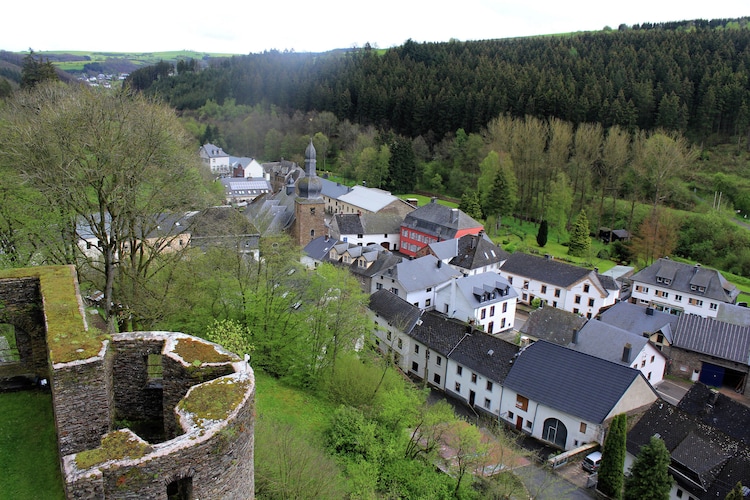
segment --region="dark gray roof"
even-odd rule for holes
[[[322,193],[323,195],[333,199],[337,199],[341,196],[347,193],[351,190],[351,187],[346,186],[339,183],[328,180],[324,178],[321,178],[322,184]]]
[[[337,239],[326,236],[321,236],[314,239],[303,248],[305,254],[314,259],[321,262],[327,260],[328,254],[333,246],[337,243]]]
[[[377,291],[370,296],[369,304],[369,308],[379,316],[385,319],[388,323],[406,334],[410,334],[412,330],[417,324],[421,316],[421,312],[419,308],[411,304],[387,290],[383,289]]]
[[[626,443],[627,451],[632,455],[637,455],[641,447],[648,443],[652,436],[656,436],[663,440],[672,457],[670,472],[681,488],[700,500],[723,498],[738,481],[747,482],[750,477],[750,447],[682,409],[659,400],[644,414],[628,433]]]
[[[397,214],[389,213],[368,213],[364,214],[335,214],[331,223],[332,227],[339,235],[362,234],[372,235],[375,234],[398,234],[403,218]]]
[[[447,357],[462,340],[467,337],[467,333],[474,331],[471,326],[433,311],[429,311],[422,315],[421,320],[411,332],[411,337],[428,347],[430,349]]]
[[[673,346],[686,350],[709,355],[719,358],[732,361],[746,365],[750,365],[750,326],[741,326],[719,321],[712,318],[705,318],[690,314],[683,314],[679,318],[675,328]]]
[[[667,258],[661,258],[657,262],[633,275],[632,281],[649,284],[695,295],[701,295],[707,298],[723,302],[734,303],[740,291],[725,279],[718,271],[699,266],[676,262]],[[694,290],[693,287],[703,287],[706,291]]]
[[[428,255],[412,260],[404,260],[383,272],[383,276],[397,280],[405,291],[409,292],[421,290],[446,282],[460,274],[459,272],[440,262],[433,255]]]
[[[211,143],[207,143],[202,146],[202,149],[205,153],[208,158],[230,157],[219,147]]]
[[[422,206],[409,213],[405,218],[403,225],[404,227],[413,228],[441,239],[453,239],[459,230],[477,228],[483,228],[482,224],[467,215],[462,211],[433,202]]]
[[[644,348],[648,342],[648,338],[624,330],[597,320],[589,320],[580,330],[575,339],[568,347],[587,354],[619,364],[630,365]],[[631,347],[626,350],[626,344]]]
[[[609,275],[601,274],[597,273],[596,275],[603,287],[608,290],[619,290],[620,287],[615,278]]]
[[[548,341],[560,345],[567,346],[573,339],[574,332],[580,329],[586,322],[586,318],[574,313],[553,307],[545,306],[531,312],[527,320],[521,328],[520,332],[531,337]]]
[[[548,342],[541,340],[528,346],[520,352],[504,382],[505,386],[530,399],[561,412],[595,423],[602,423],[635,380],[642,376],[638,370],[614,363]]]
[[[456,255],[449,262],[449,264],[465,269],[473,270],[482,268],[486,266],[499,263],[508,259],[511,255],[496,245],[485,235],[466,235],[458,238],[456,250]]]
[[[451,359],[473,371],[480,374],[493,381],[502,384],[510,371],[513,360],[520,348],[516,345],[478,330],[473,330],[472,334],[464,338],[455,348],[450,355]]]
[[[332,227],[339,235],[358,234],[364,234],[365,231],[363,226],[361,217],[357,214],[335,214],[332,223]]]
[[[711,389],[700,381],[691,386],[690,390],[683,396],[677,406],[687,413],[694,416],[702,422],[720,430],[731,437],[740,441],[750,446],[750,408],[719,392]]]
[[[590,275],[592,276],[594,284],[599,284],[592,270],[558,261],[551,258],[535,256],[521,252],[514,252],[505,262],[502,266],[501,272],[506,273],[510,273],[522,276],[544,283],[565,288],[569,287]]]
[[[679,318],[675,315],[651,309],[649,313],[647,308],[627,302],[619,302],[599,314],[599,319],[603,322],[641,336],[646,332],[650,335],[657,332],[661,332],[670,343],[673,341],[673,331]]]
[[[294,210],[294,202],[295,194],[287,195],[285,190],[283,189],[278,192],[273,194],[268,193],[260,195],[247,205],[244,214],[258,229],[262,235],[277,234],[287,229],[293,222],[295,217]]]
[[[750,308],[743,306],[724,303],[719,303],[716,318],[717,320],[739,325],[750,325]]]

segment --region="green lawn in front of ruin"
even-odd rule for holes
[[[59,461],[52,405],[52,395],[48,392],[32,390],[0,394],[0,500],[52,500],[65,499]]]

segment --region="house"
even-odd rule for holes
[[[219,147],[209,143],[207,143],[200,147],[199,153],[202,163],[210,169],[211,173],[218,176],[221,175],[231,175],[230,156]]]
[[[529,435],[564,450],[572,449],[585,443],[596,442],[603,443],[606,427],[614,416],[621,413],[636,413],[646,408],[658,398],[657,394],[639,370],[540,340],[522,349],[516,358],[504,382],[499,416],[504,422]]]
[[[631,367],[640,371],[653,386],[658,385],[663,379],[666,368],[666,359],[663,353],[649,342],[648,338],[619,328],[597,320],[593,319],[587,321],[579,330],[574,333],[572,341],[566,346],[574,350],[616,363]]]
[[[457,208],[451,208],[437,203],[434,197],[431,202],[418,208],[407,214],[401,227],[400,242],[400,251],[409,257],[414,257],[419,250],[431,243],[457,238],[469,234],[477,234],[484,229],[482,225]]]
[[[669,472],[674,480],[670,493],[670,500],[706,500],[726,497],[730,490],[739,482],[746,484],[750,482],[750,447],[748,443],[748,430],[750,426],[750,416],[746,407],[719,393],[710,391],[699,382],[691,388],[677,407],[658,401],[643,415],[627,434],[625,472],[630,469],[642,446],[646,445],[654,435],[664,441],[671,458]]]
[[[468,330],[448,354],[445,381],[445,391],[463,401],[475,410],[497,419],[501,413],[501,402],[506,378],[512,368],[512,364],[520,349],[518,346],[504,340],[476,330]]]
[[[293,186],[297,179],[304,174],[304,170],[295,162],[282,159],[277,162],[268,162],[260,164],[263,170],[263,176],[271,182],[272,188],[272,192],[276,193],[285,189],[286,186],[291,184]]]
[[[498,333],[511,329],[514,323],[518,294],[505,278],[494,272],[459,277],[437,286],[435,296],[435,309],[449,317],[458,319],[477,326],[482,330],[491,334]]]
[[[552,307],[545,306],[536,309],[530,312],[527,319],[520,330],[521,338],[521,343],[526,346],[530,341],[543,340],[554,343],[558,345],[566,346],[573,342],[573,338],[577,331],[581,329],[587,320],[578,314]]]
[[[373,343],[382,353],[392,358],[394,363],[406,373],[412,365],[410,357],[413,349],[419,354],[419,348],[412,348],[412,331],[421,320],[422,313],[420,309],[387,290],[380,290],[370,295],[369,306],[369,313],[374,322]]]
[[[627,302],[618,302],[612,306],[600,312],[598,319],[603,322],[630,332],[637,335],[641,335],[645,337],[660,350],[672,343],[672,335],[678,320],[677,316],[650,308],[646,308]]]
[[[483,231],[478,234],[473,234],[429,244],[418,251],[415,256],[420,257],[424,255],[431,254],[462,273],[466,276],[487,272],[497,272],[510,255],[493,242]]]
[[[719,387],[725,386],[740,393],[747,394],[750,389],[750,325],[738,325],[690,314],[684,314],[679,317],[673,333],[672,345],[663,349],[671,361],[669,373],[676,376],[702,382],[710,386]]]
[[[334,214],[330,223],[331,236],[342,241],[362,245],[377,244],[388,250],[397,251],[399,247],[399,232],[403,217],[394,213],[381,213],[345,214]]]
[[[613,278],[599,274],[597,269],[592,270],[558,261],[549,256],[540,257],[515,251],[502,265],[500,272],[519,292],[521,302],[529,304],[536,298],[549,305],[591,318],[598,314],[601,309],[614,304],[619,297],[619,287]]]
[[[270,181],[270,175],[265,172],[263,166],[253,158],[245,157],[234,157],[230,156],[229,163],[230,161],[231,173],[232,177],[256,178],[263,178]]]
[[[630,241],[631,235],[627,230],[623,229],[613,229],[606,227],[600,227],[598,234],[599,239],[604,243],[607,244],[617,241]]]
[[[351,274],[358,280],[364,293],[372,293],[372,280],[374,276],[391,268],[402,261],[401,257],[395,255],[378,244],[361,245],[339,241],[328,250],[327,261],[337,265],[346,266]]]
[[[243,206],[252,201],[259,196],[263,194],[272,193],[272,188],[270,182],[264,178],[227,177],[223,177],[218,180],[224,188],[225,202],[229,205],[236,205]]]
[[[716,318],[719,305],[723,303],[734,304],[740,292],[737,288],[726,280],[718,271],[704,268],[698,264],[692,265],[681,263],[666,258],[662,258],[632,276],[632,290],[630,299],[632,303],[679,315],[684,313]]]
[[[371,293],[383,289],[389,290],[420,308],[425,309],[434,307],[435,289],[440,285],[460,276],[458,272],[447,266],[433,256],[429,255],[417,259],[411,260],[405,260],[372,276],[372,284]]]
[[[303,255],[300,262],[309,269],[315,269],[323,262],[327,262],[329,251],[339,242],[335,239],[328,236],[321,236],[316,238],[306,245],[303,250]]]
[[[323,196],[326,206],[326,212],[330,214],[365,214],[388,213],[400,216],[402,220],[409,213],[414,210],[414,206],[384,190],[362,186],[354,186],[350,187],[324,179],[323,186]]]

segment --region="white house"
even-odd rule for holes
[[[412,366],[412,353],[414,341],[411,336],[412,331],[421,320],[422,311],[417,307],[409,303],[387,290],[382,290],[371,294],[369,305],[369,313],[374,322],[373,343],[385,355],[392,356],[393,362],[405,372]],[[417,346],[414,356],[418,357],[420,350]]]
[[[653,264],[632,276],[632,291],[630,301],[635,304],[652,307],[659,311],[663,311],[678,315],[685,313],[716,318],[720,303],[734,304],[740,292],[737,288],[726,280],[718,271],[704,268],[698,264],[692,265],[676,262],[666,258],[661,258]]]
[[[490,334],[497,333],[511,329],[514,323],[518,294],[505,278],[494,272],[489,272],[457,278],[440,285],[436,288],[435,301],[435,309],[452,318],[456,318],[479,326],[482,330]]]
[[[523,348],[513,362],[511,369],[504,381],[500,407],[500,418],[509,425],[539,440],[547,442],[563,450],[573,449],[585,443],[596,442],[602,443],[608,423],[616,414],[635,412],[645,409],[659,397],[642,374],[638,370],[541,340]]]
[[[364,246],[372,244],[379,245],[388,250],[397,251],[399,247],[400,233],[400,226],[403,219],[400,215],[392,213],[365,213],[363,214],[335,214],[332,218],[330,224],[331,236],[342,241]]]
[[[510,255],[492,242],[484,232],[477,234],[470,234],[455,238],[431,243],[417,252],[417,256],[432,254],[466,276],[490,272],[497,272]]]
[[[434,307],[435,291],[438,286],[460,276],[460,274],[431,255],[427,255],[418,259],[403,261],[388,269],[374,275],[371,282],[371,293],[383,289],[389,290],[421,309],[426,309]]]
[[[546,304],[590,318],[596,316],[601,309],[614,304],[620,296],[620,288],[613,278],[599,274],[596,269],[592,270],[557,261],[550,257],[539,257],[515,251],[502,265],[500,272],[518,291],[522,303],[530,304],[537,297]]]
[[[230,175],[231,171],[230,162],[230,156],[219,147],[210,143],[206,143],[199,149],[199,155],[204,165],[210,168],[213,175]]]

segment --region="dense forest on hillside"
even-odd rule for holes
[[[698,142],[718,133],[725,136],[744,132],[750,122],[750,31],[747,19],[646,25],[592,33],[468,42],[418,43],[408,39],[403,45],[380,52],[367,46],[357,50],[319,54],[270,52],[233,57],[199,73],[186,71],[172,78],[161,78],[145,69],[131,75],[134,86],[164,96],[177,110],[198,109],[210,99],[220,104],[230,97],[241,105],[271,104],[285,111],[331,111],[341,120],[387,128],[408,137],[424,136],[429,145],[438,142],[446,134],[462,128],[468,133],[480,131],[489,121],[506,112],[514,116],[554,117],[573,123],[596,122],[608,127],[615,124],[629,131],[659,127],[680,131]]]

